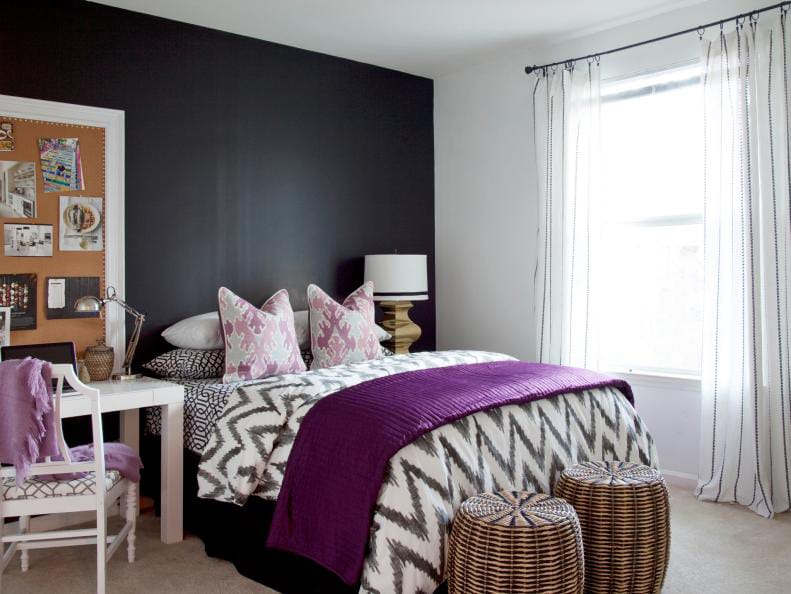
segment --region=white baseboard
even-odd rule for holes
[[[671,485],[682,489],[693,490],[696,488],[698,479],[697,475],[670,470],[660,469],[660,471],[666,480],[667,483]]]

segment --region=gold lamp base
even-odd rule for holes
[[[413,303],[409,301],[381,301],[379,303],[385,315],[381,325],[387,332],[391,334],[392,339],[384,343],[385,346],[397,354],[408,354],[412,344],[419,339],[422,333],[421,328],[409,318],[408,312],[413,307]]]

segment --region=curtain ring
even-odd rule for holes
[[[697,30],[698,35],[699,33],[699,39],[702,41],[704,35],[706,30],[704,27],[699,27]]]
[[[600,61],[601,57],[600,55],[595,55],[594,58],[596,65],[598,66],[600,65]]]
[[[743,29],[745,23],[747,19],[747,17],[743,16],[736,18],[736,22],[737,28],[742,29]]]

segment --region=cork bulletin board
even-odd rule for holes
[[[4,125],[12,138],[0,143],[0,223],[3,229],[3,250],[0,256],[0,305],[11,305],[11,344],[29,344],[66,341],[73,341],[79,353],[105,336],[105,323],[97,315],[73,314],[73,297],[83,289],[103,293],[105,288],[106,211],[105,128],[9,117],[0,112],[0,126]]]

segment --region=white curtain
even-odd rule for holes
[[[734,32],[703,44],[706,149],[705,226],[705,280],[702,433],[698,496],[705,500],[738,502],[767,517],[789,509],[791,496],[791,365],[789,336],[791,220],[791,154],[789,150],[789,101],[791,57],[785,14],[779,20],[762,15],[759,22],[746,21]]]
[[[537,71],[532,97],[534,134],[539,198],[538,217],[537,265],[534,273],[537,356],[540,361],[595,369],[598,365],[597,353],[596,302],[592,281],[597,241],[596,206],[598,161],[600,149],[600,70],[597,60]]]

